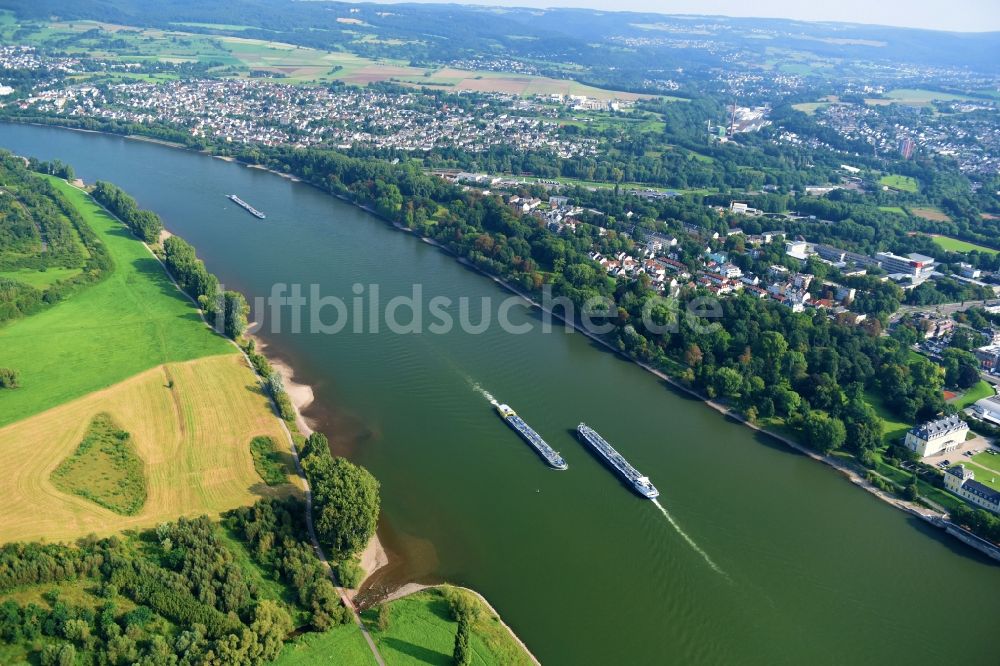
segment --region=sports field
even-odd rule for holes
[[[966,252],[977,251],[992,254],[997,254],[998,250],[975,244],[962,240],[939,235],[932,236],[934,243],[946,250],[956,252]]]
[[[52,179],[53,184],[71,200],[107,247],[116,265],[110,276],[46,310],[0,328],[0,366],[19,370],[22,388],[0,392],[0,427],[114,384],[160,364],[221,354],[234,355],[238,352],[223,336],[215,334],[202,322],[194,305],[175,288],[159,263],[140,242],[86,194],[61,180]]]
[[[4,518],[0,523],[0,542],[44,539],[48,541],[70,540],[90,533],[108,534],[134,527],[149,526],[181,516],[214,515],[239,505],[250,504],[261,497],[290,492],[293,486],[268,487],[255,471],[248,442],[256,435],[270,435],[288,456],[286,436],[242,355],[232,354],[155,367],[115,385],[0,429],[0,469],[4,469],[4,483],[0,485],[0,502],[4,508]],[[148,491],[146,502],[135,515],[123,516],[80,496],[59,491],[49,478],[54,469],[77,449],[93,418],[100,413],[108,413],[118,426],[130,433],[138,457],[143,461]]]

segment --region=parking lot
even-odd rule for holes
[[[965,441],[956,449],[931,456],[923,457],[922,462],[945,469],[953,465],[961,463],[966,463],[972,455],[990,449],[996,451],[1000,455],[1000,448],[993,445],[985,438],[981,436],[976,436],[975,438]],[[947,461],[948,464],[943,464]]]

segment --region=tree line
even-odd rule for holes
[[[142,532],[119,537],[81,539],[74,545],[25,543],[8,544],[0,548],[0,597],[8,597],[0,603],[0,639],[43,664],[77,663],[183,665],[191,664],[256,665],[275,660],[293,631],[321,631],[353,620],[308,543],[302,501],[292,498],[281,500],[271,499],[224,514],[222,526],[204,517],[178,520]],[[22,603],[10,597],[13,590],[55,584],[54,589],[44,595],[45,603]],[[58,584],[85,580],[93,598],[63,597]],[[251,560],[248,564],[228,542],[234,537]],[[277,585],[280,592],[259,585],[262,576]]]

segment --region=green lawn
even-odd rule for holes
[[[887,186],[893,189],[905,192],[914,193],[919,192],[919,184],[915,179],[911,177],[893,174],[889,174],[881,177],[879,182],[883,185]]]
[[[974,479],[979,482],[997,491],[1000,491],[1000,471],[982,469],[974,464],[966,464],[966,467],[970,469],[975,475]],[[989,456],[994,458],[997,456]]]
[[[107,247],[116,265],[109,277],[53,307],[0,328],[0,366],[20,370],[22,388],[0,392],[0,427],[115,383],[162,363],[237,352],[223,337],[208,330],[193,304],[173,286],[160,264],[136,238],[86,194],[64,182],[52,178],[53,184],[74,204]]]
[[[981,399],[992,396],[995,392],[990,384],[981,379],[977,384],[972,387],[962,395],[956,398],[952,403],[959,409],[965,409]]]
[[[965,241],[945,236],[935,235],[932,240],[945,250],[956,252],[965,252],[978,251],[983,253],[996,254],[1000,251],[990,248]]]
[[[348,666],[370,666],[376,663],[357,625],[351,624],[336,627],[321,634],[315,633],[304,634],[293,642],[287,644],[277,660],[273,662],[275,666],[316,666],[325,665]]]
[[[913,426],[911,424],[903,423],[887,409],[880,397],[869,391],[866,391],[866,397],[869,403],[875,410],[878,415],[882,420],[883,442],[888,444],[905,436],[906,431]]]
[[[1000,474],[1000,455],[994,455],[984,452],[972,456],[972,461],[980,465],[988,468]]]
[[[73,277],[81,273],[83,269],[77,268],[67,268],[55,267],[44,270],[32,269],[22,269],[7,271],[0,271],[0,278],[5,278],[14,280],[34,287],[41,290],[44,290],[56,282]]]
[[[389,628],[383,633],[375,625],[376,616],[373,611],[366,612],[364,617],[382,656],[388,666],[415,666],[419,664],[451,666],[457,623],[453,620],[448,602],[440,590],[434,588],[391,602]],[[482,607],[483,613],[481,619],[474,623],[471,639],[472,662],[473,666],[510,666],[532,662],[488,608]]]

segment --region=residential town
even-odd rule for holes
[[[270,146],[288,143],[297,147],[324,145],[342,148],[357,146],[408,151],[452,147],[478,153],[494,146],[513,147],[520,151],[548,150],[561,158],[596,154],[598,140],[584,137],[569,138],[559,135],[557,122],[495,110],[505,106],[522,112],[535,107],[513,95],[497,93],[475,93],[482,100],[471,110],[445,104],[428,104],[420,93],[387,92],[373,88],[328,88],[296,86],[252,79],[248,80],[186,80],[161,83],[138,82],[117,84],[107,87],[85,84],[40,91],[19,103],[22,107],[74,117],[93,117],[132,123],[166,123],[186,127],[191,134],[239,143],[256,143]],[[587,100],[570,100],[575,108]],[[546,107],[538,102],[539,113]]]

